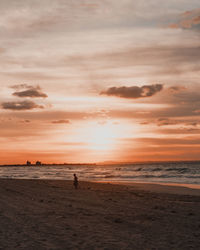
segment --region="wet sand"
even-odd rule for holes
[[[200,196],[199,191],[183,187],[166,186],[153,184],[115,185],[103,183],[81,182],[81,186],[79,190],[74,190],[71,181],[41,180],[7,180],[1,179],[0,182],[0,249],[109,249],[193,249],[199,249],[200,243]]]

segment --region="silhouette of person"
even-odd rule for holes
[[[78,176],[77,178],[76,174],[74,174],[74,179],[73,184],[76,190],[77,188],[78,190]]]

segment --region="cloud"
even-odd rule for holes
[[[37,108],[43,109],[44,107],[44,106],[36,104],[35,102],[29,101],[23,101],[21,102],[5,102],[1,104],[2,108],[5,109],[17,111],[24,110],[31,110]]]
[[[145,143],[150,143],[152,145],[156,145],[160,146],[164,145],[165,146],[169,145],[169,146],[173,145],[174,146],[178,145],[182,146],[185,145],[198,145],[200,144],[200,140],[199,136],[198,138],[191,136],[186,136],[188,137],[178,138],[173,138],[175,137],[167,138],[139,138],[138,141]]]
[[[170,88],[169,86],[169,91],[172,93],[176,93],[179,92],[184,91],[187,89],[185,87],[181,86],[171,86]]]
[[[24,111],[18,112],[17,113],[13,111],[8,113],[6,111],[3,115],[4,119],[9,119],[10,117],[14,117],[21,120],[26,119],[31,120],[35,124],[44,123],[49,125],[52,121],[67,120],[83,120],[85,116],[89,115],[89,113],[87,112],[74,111],[68,112],[69,111],[56,110],[42,109],[37,112],[33,111],[35,110],[28,112]],[[97,112],[96,114],[95,112],[92,117],[92,118],[96,119],[98,116]]]
[[[11,87],[20,90],[15,92],[12,95],[19,97],[23,97],[40,98],[44,98],[49,97],[44,93],[42,92],[40,87],[38,86],[31,86],[24,84],[20,85],[15,85]],[[18,89],[25,89],[23,90],[19,91],[21,90]]]
[[[51,122],[54,124],[69,124],[71,122],[68,120],[56,120]]]
[[[30,88],[33,86],[26,84],[18,84],[10,86],[10,88],[17,90],[23,89],[26,88]]]
[[[20,123],[30,123],[31,121],[27,119],[23,120],[21,120]]]
[[[195,9],[191,11],[187,11],[182,14],[180,19],[177,23],[173,23],[169,25],[169,28],[176,28],[174,29],[179,28],[187,29],[196,28],[200,23],[200,8],[196,9]]]
[[[156,124],[159,126],[175,125],[177,125],[187,126],[185,127],[190,126],[196,127],[199,123],[199,120],[193,119],[175,119],[163,118],[159,118],[158,120],[157,118]]]
[[[7,50],[5,48],[0,48],[0,54],[2,54]]]
[[[159,118],[156,122],[158,126],[162,126],[175,125],[177,124],[177,121],[176,120],[172,120],[167,118]]]
[[[170,135],[174,134],[179,135],[197,135],[197,137],[200,133],[200,129],[198,128],[193,127],[195,128],[193,128],[184,127],[180,128],[172,128],[174,129],[170,128],[171,129],[165,128],[161,130],[158,130],[157,133],[166,134],[164,135],[168,134]]]
[[[109,88],[105,91],[104,91],[99,94],[102,94],[110,96],[116,96],[124,98],[132,98],[132,99],[148,97],[155,95],[155,94],[163,89],[163,85],[161,84],[156,84],[152,85],[145,85],[141,87],[135,86],[128,87],[124,86],[120,87],[113,87]]]
[[[190,118],[185,118],[185,117],[178,119],[173,119],[167,117],[163,118],[144,120],[139,124],[144,125],[154,124],[158,126],[158,127],[167,126],[172,126],[174,128],[176,127],[184,129],[183,128],[191,129],[189,128],[193,127],[197,127],[199,123],[200,122],[198,118],[194,117]]]
[[[161,160],[191,160],[191,159],[195,160],[199,159],[199,152],[200,137],[195,134],[190,136],[175,137],[174,134],[170,136],[170,133],[167,137],[163,138],[146,137],[134,138],[122,138],[121,143],[126,146],[126,150],[122,151],[121,152],[126,160],[128,161],[132,159],[141,160],[149,160],[149,159],[158,161]],[[136,144],[139,147],[135,147]],[[134,153],[134,159],[133,156],[133,151]]]
[[[40,31],[48,31],[52,29],[52,27],[56,26],[61,19],[58,14],[59,14],[58,6],[56,3],[53,7],[53,3],[48,6],[44,7],[43,3],[36,3],[37,1],[29,5],[24,2],[20,3],[20,5],[10,4],[10,6],[5,6],[5,11],[2,12],[1,19],[2,27],[6,27],[5,34],[16,35],[16,37],[20,35],[23,36],[34,35]]]

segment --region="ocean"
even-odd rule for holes
[[[191,184],[200,184],[200,162],[162,162],[160,163],[145,163],[123,164],[101,165],[59,165],[27,166],[4,166],[0,167],[0,178],[19,179],[49,179],[72,180],[75,172],[78,176],[79,180],[88,181],[95,181],[118,182],[140,182],[163,183]]]

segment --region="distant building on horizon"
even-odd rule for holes
[[[31,162],[29,161],[27,161],[26,164],[27,166],[31,166]]]
[[[43,164],[39,161],[36,161],[35,165],[37,166],[41,166]]]

